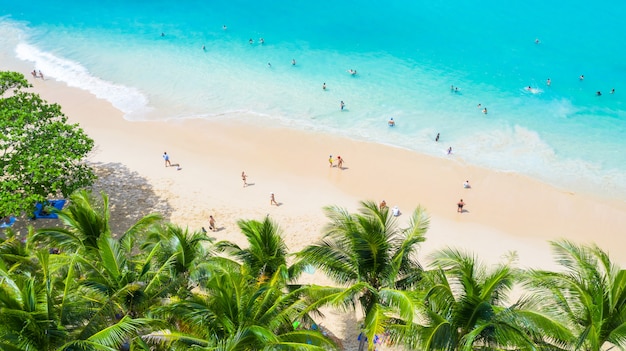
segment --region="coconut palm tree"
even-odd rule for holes
[[[551,242],[556,261],[562,266],[563,271],[555,272],[540,270],[532,270],[528,272],[528,286],[546,302],[543,307],[546,311],[562,318],[565,327],[570,328],[574,334],[569,344],[572,349],[596,351],[618,347],[623,350],[626,346],[626,271],[611,262],[608,254],[595,245],[590,246],[578,245],[566,240]]]
[[[217,248],[221,250],[226,251],[233,255],[241,262],[247,266],[252,274],[258,274],[259,280],[267,279],[272,276],[282,267],[287,265],[287,261],[288,249],[282,237],[282,232],[276,223],[267,216],[262,221],[254,220],[238,220],[237,224],[242,232],[246,237],[248,241],[248,247],[243,249],[231,242],[223,241],[216,244]]]
[[[361,333],[367,337],[369,349],[373,348],[376,335],[383,334],[388,327],[394,324],[410,322],[416,309],[415,300],[409,290],[421,280],[423,270],[416,258],[417,245],[423,241],[430,222],[423,209],[419,207],[412,213],[408,228],[400,228],[396,218],[390,214],[387,207],[380,209],[373,201],[363,201],[358,214],[351,214],[347,210],[334,206],[324,208],[330,222],[325,229],[325,234],[322,240],[305,248],[295,255],[301,260],[296,265],[310,265],[321,270],[342,287],[339,291],[319,301],[318,304],[325,303],[345,307],[360,305],[364,318]],[[361,341],[360,350],[364,347],[365,337]]]
[[[143,252],[155,253],[150,255],[152,258],[152,264],[161,267],[169,267],[169,272],[164,272],[172,288],[178,289],[175,295],[185,296],[193,285],[192,275],[196,268],[212,255],[212,246],[207,246],[207,244],[212,244],[214,240],[202,232],[191,232],[176,225],[167,223],[161,226],[155,226],[150,231],[145,241],[140,247]]]
[[[265,281],[259,281],[255,272],[248,272],[248,267],[231,261],[216,259],[211,261],[204,264],[206,273],[203,279],[199,279],[202,283],[190,297],[159,309],[161,315],[176,326],[176,331],[166,330],[151,333],[144,338],[153,343],[165,345],[172,350],[186,350],[193,347],[205,350],[316,350],[335,349],[334,344],[317,330],[295,329],[293,322],[303,319],[311,302],[306,291],[310,287],[303,287],[290,292],[286,291],[286,269],[284,265]]]
[[[569,332],[538,311],[536,300],[522,297],[512,304],[508,304],[509,295],[517,280],[519,271],[512,267],[512,261],[499,264],[489,269],[474,256],[455,249],[448,248],[433,254],[432,268],[425,276],[420,293],[423,304],[420,323],[408,327],[403,335],[412,335],[404,340],[411,346],[426,350],[475,350],[479,349],[518,350],[534,350],[544,345],[535,343],[545,337],[555,339],[566,337]]]

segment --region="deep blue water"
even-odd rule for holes
[[[51,77],[88,90],[111,101],[132,120],[186,118],[231,118],[256,123],[274,123],[398,146],[441,157],[448,157],[497,170],[519,172],[568,189],[596,192],[623,199],[626,195],[626,111],[626,46],[622,45],[625,30],[626,3],[614,1],[528,1],[518,2],[416,1],[286,1],[256,2],[239,0],[199,1],[35,1],[23,2],[0,0],[0,50],[28,61]],[[387,119],[393,117],[397,127],[387,128]],[[442,134],[439,144],[432,141],[437,132]],[[341,100],[347,105],[343,112],[338,106]],[[452,146],[452,157],[443,151]],[[356,68],[355,77],[346,72]]]

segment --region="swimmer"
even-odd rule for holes
[[[610,94],[614,94],[615,90],[614,88],[613,88],[610,93]]]
[[[222,29],[225,30],[227,30],[227,26],[225,25],[223,25]]]
[[[165,35],[163,31],[161,34],[161,37],[164,37]]]
[[[535,40],[535,44],[539,44],[540,42],[540,41],[537,37]]]
[[[488,113],[487,110],[486,106],[483,110],[483,113],[486,114]]]
[[[326,90],[326,86],[325,81],[322,86],[322,89],[325,90]]]
[[[549,77],[546,82],[546,85],[549,86],[551,85],[551,80]]]
[[[395,122],[393,118],[392,118],[388,121],[388,125],[391,127],[395,126]]]
[[[249,44],[253,44],[254,42],[252,38],[249,39]]]
[[[477,106],[477,108],[481,108],[482,106],[482,105],[480,102]]]
[[[270,62],[267,63],[268,68],[271,68],[272,66]]]
[[[580,75],[579,78],[580,81],[583,81],[584,79],[584,75]]]
[[[291,62],[294,67],[296,64],[296,60],[294,59],[292,59],[292,62]]]
[[[348,72],[349,73],[354,76],[355,75],[357,74],[357,71],[352,69],[349,69]]]
[[[531,85],[530,87],[529,85],[526,89],[526,90],[531,91],[532,91]]]
[[[202,47],[203,52],[204,51],[206,51],[206,48],[204,44]]]
[[[437,133],[435,140],[437,142],[438,142],[440,137],[440,133]]]
[[[36,77],[37,79],[38,75],[37,72],[35,71],[37,70],[33,70],[31,73],[35,79]]]
[[[262,46],[264,44],[264,40],[265,39],[261,38],[260,37],[259,42]]]
[[[596,96],[601,96],[602,95],[600,91],[597,91],[596,94]]]
[[[457,93],[459,91],[458,88],[459,87],[455,87],[455,88],[454,92]]]
[[[42,72],[41,71],[40,69],[38,72],[39,73],[39,77],[43,80],[44,80],[44,76]]]

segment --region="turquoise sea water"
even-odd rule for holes
[[[33,1],[24,2],[0,0],[0,52],[28,61],[47,76],[90,91],[112,102],[131,120],[193,118],[239,119],[251,123],[269,123],[336,134],[407,148],[439,157],[448,157],[498,170],[522,173],[564,188],[592,192],[624,199],[626,194],[626,46],[622,45],[625,29],[626,2],[610,1],[494,1],[470,2],[458,0],[424,2],[351,0],[333,2],[281,0],[266,2],[235,0],[197,1]],[[453,147],[453,156],[444,155],[446,148]],[[391,116],[397,127],[386,127]],[[437,133],[442,133],[439,143],[432,141]],[[340,111],[340,100],[346,103],[345,111]],[[353,76],[347,72],[350,68],[359,72]]]

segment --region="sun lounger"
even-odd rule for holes
[[[34,212],[33,219],[57,219],[58,215],[49,209],[52,207],[57,210],[62,210],[67,200],[62,199],[60,200],[50,200],[45,203],[37,203],[36,208]]]
[[[0,224],[0,228],[8,228],[12,226],[16,221],[16,218],[12,216],[11,216],[8,223],[4,221],[3,220]]]

